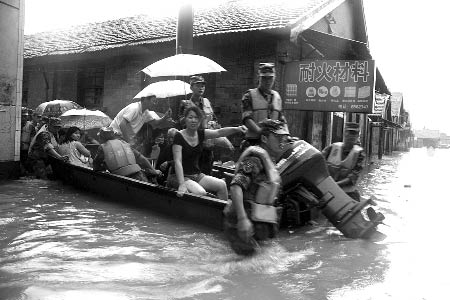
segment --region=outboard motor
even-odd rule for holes
[[[365,219],[362,214],[362,210],[372,201],[369,199],[365,199],[358,202],[347,195],[337,184],[329,174],[325,160],[320,151],[308,143],[302,140],[298,140],[288,145],[288,149],[283,155],[277,164],[277,168],[281,176],[284,191],[295,189],[298,185],[301,190],[303,186],[315,196],[310,198],[309,205],[318,207],[326,218],[347,237],[369,239],[376,232],[376,228],[384,219],[384,215],[369,207],[366,211],[369,220]]]

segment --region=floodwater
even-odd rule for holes
[[[243,258],[233,253],[219,232],[166,218],[151,212],[107,202],[99,196],[78,191],[57,181],[27,180],[10,181],[0,185],[0,300],[79,300],[198,299],[302,299],[306,300],[391,299],[446,299],[450,282],[449,267],[448,223],[450,210],[447,174],[450,169],[450,150],[444,149],[428,150],[424,148],[396,154],[371,165],[359,184],[363,195],[371,195],[378,203],[377,209],[386,215],[385,224],[378,228],[388,236],[385,240],[377,243],[345,238],[327,222],[320,222],[293,232],[283,231],[280,236],[267,244],[260,253],[250,258]]]

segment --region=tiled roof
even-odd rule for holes
[[[64,30],[39,33],[25,36],[24,49],[24,57],[29,58],[42,56],[80,53],[98,51],[119,47],[156,43],[175,40],[176,36],[176,17],[151,18],[144,15],[83,25]],[[280,28],[289,28],[304,20],[321,18],[345,0],[342,0],[245,0],[230,0],[213,8],[194,8],[194,36],[228,33],[233,32],[271,29]]]

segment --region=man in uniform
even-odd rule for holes
[[[37,178],[47,179],[51,172],[51,168],[49,168],[49,156],[52,156],[63,161],[68,162],[68,156],[62,156],[55,150],[58,146],[57,139],[58,141],[58,132],[61,128],[61,120],[58,118],[50,117],[48,123],[48,125],[44,125],[39,132],[32,141],[30,145],[28,156],[28,162],[30,166],[32,166],[34,172]]]
[[[121,139],[119,139],[117,134],[112,128],[104,127],[100,129],[98,134],[99,140],[101,144],[96,156],[93,161],[93,171],[100,171],[107,170],[114,174],[125,176],[141,181],[148,182],[148,179],[144,172],[153,176],[161,176],[161,171],[154,169],[149,160],[142,155],[136,150],[132,148],[129,144]]]
[[[30,114],[29,115],[30,110],[26,108],[22,108],[21,121],[21,134],[20,155],[20,159],[22,167],[24,172],[27,171],[31,171],[28,164],[27,165],[28,155],[30,144],[32,139],[36,133],[35,127],[33,123],[29,118]]]
[[[349,196],[358,201],[360,200],[360,195],[356,187],[356,184],[360,173],[363,168],[364,155],[363,148],[358,145],[359,135],[359,124],[349,122],[345,124],[344,135],[344,141],[340,142],[334,143],[322,150],[322,154],[327,162],[328,168],[330,175],[336,182]]]
[[[237,162],[235,174],[230,185],[231,201],[224,210],[225,217],[224,226],[226,235],[235,253],[246,255],[253,254],[258,247],[257,240],[264,240],[274,237],[277,233],[279,220],[277,211],[276,202],[281,181],[280,176],[273,162],[278,160],[285,150],[285,146],[288,141],[289,133],[285,130],[283,122],[267,119],[257,124],[261,131],[258,145],[247,147]]]
[[[243,96],[241,104],[242,114],[242,122],[248,129],[242,149],[250,145],[255,145],[259,143],[259,136],[261,132],[261,128],[256,124],[266,119],[279,120],[286,123],[283,115],[282,114],[282,100],[278,92],[271,90],[275,81],[275,67],[273,63],[259,63],[258,73],[259,79],[258,87],[247,91]],[[285,125],[285,130],[288,131],[286,124]]]

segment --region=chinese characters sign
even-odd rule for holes
[[[285,80],[286,84],[284,99],[284,109],[290,109],[324,111],[343,111],[348,112],[371,113],[373,108],[374,89],[375,77],[375,64],[373,60],[344,61],[340,60],[324,60],[320,61],[309,61],[291,62],[286,64]]]

